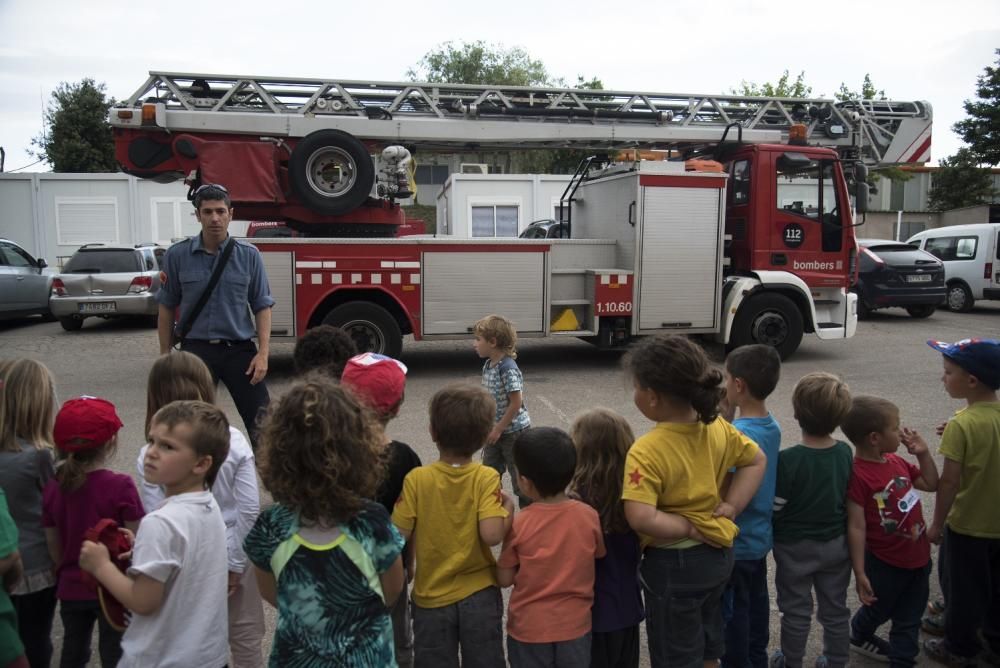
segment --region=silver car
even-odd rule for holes
[[[45,271],[47,265],[44,259],[35,259],[15,242],[5,239],[0,239],[0,319],[10,319],[39,314],[49,316],[49,296],[53,276]]]
[[[49,304],[51,311],[66,331],[76,331],[82,327],[85,318],[92,317],[112,318],[126,316],[145,316],[151,324],[155,323],[158,307],[155,296],[160,286],[160,261],[166,249],[152,245],[141,245],[136,247],[89,244],[79,248],[53,280]]]

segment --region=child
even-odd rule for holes
[[[64,635],[60,666],[85,666],[91,657],[91,638],[95,620],[99,629],[99,652],[102,665],[107,668],[116,666],[122,655],[121,646],[122,632],[113,628],[102,611],[95,590],[82,580],[78,560],[85,533],[103,519],[111,519],[134,534],[145,512],[132,477],[103,468],[113,457],[118,445],[117,433],[123,426],[112,403],[103,399],[84,396],[65,402],[56,417],[53,435],[62,460],[54,480],[48,481],[43,494],[43,523],[52,560],[57,564],[58,585],[57,592]]]
[[[123,657],[118,667],[187,667],[220,668],[228,663],[228,642],[226,620],[227,572],[225,523],[210,489],[229,450],[229,423],[220,409],[201,401],[176,401],[160,409],[152,418],[144,471],[146,482],[163,486],[167,499],[143,518],[134,542],[131,565],[127,575],[120,572],[103,544],[84,540],[79,559],[80,568],[92,574],[109,593],[133,613],[122,640]]]
[[[656,423],[651,431],[637,440],[628,452],[623,480],[626,519],[641,537],[645,550],[639,573],[645,594],[651,666],[695,665],[719,660],[724,652],[721,598],[733,566],[732,546],[737,530],[734,520],[756,491],[765,473],[766,460],[756,444],[716,414],[721,394],[722,374],[711,366],[703,350],[685,337],[660,335],[642,338],[625,357],[625,367],[634,384],[634,403],[643,415]],[[721,498],[720,487],[732,467],[737,467],[725,499]]]
[[[799,668],[802,664],[813,613],[812,590],[816,591],[818,620],[823,627],[823,653],[816,662],[818,668],[847,666],[849,656],[849,610],[846,604],[846,594],[852,570],[846,540],[846,498],[853,457],[850,445],[831,436],[851,408],[849,387],[837,377],[827,373],[815,372],[803,376],[794,387],[792,399],[794,416],[802,431],[802,443],[781,452],[778,462],[773,523],[777,600],[781,616],[781,648],[772,655],[770,665],[775,668]]]
[[[625,518],[622,494],[626,455],[635,439],[631,428],[623,417],[607,409],[599,408],[588,411],[574,420],[570,432],[577,454],[577,466],[570,487],[574,496],[595,509],[599,515],[607,556],[595,561],[595,574],[590,663],[591,668],[638,668],[640,653],[639,624],[644,618],[640,588],[637,576],[641,555],[638,537],[630,528]]]
[[[517,337],[513,324],[507,318],[491,314],[478,321],[473,327],[474,349],[480,358],[485,358],[482,373],[482,384],[492,395],[496,403],[495,423],[488,435],[483,453],[483,463],[495,469],[502,477],[505,471],[510,475],[512,487],[522,509],[532,502],[519,491],[516,468],[512,453],[512,446],[520,432],[530,427],[530,418],[523,400],[523,377],[515,360],[517,355],[515,349]]]
[[[599,516],[595,510],[582,502],[570,499],[564,493],[575,472],[576,453],[570,436],[559,429],[544,427],[524,430],[515,442],[513,451],[522,492],[534,502],[515,517],[497,564],[497,577],[500,587],[515,586],[510,598],[507,624],[509,661],[512,667],[549,666],[556,668],[575,668],[588,665],[591,653],[591,609],[594,598],[595,559],[606,556]]]
[[[348,360],[359,352],[353,339],[342,329],[328,325],[320,325],[309,329],[296,342],[293,353],[293,361],[296,374],[301,376],[311,371],[318,371],[326,374],[335,381],[339,381]]]
[[[734,564],[733,573],[726,591],[727,601],[732,601],[732,613],[725,626],[725,654],[722,658],[722,665],[727,668],[743,668],[748,665],[758,668],[767,667],[770,617],[770,600],[767,581],[767,555],[772,549],[772,514],[778,457],[781,441],[780,427],[767,408],[766,399],[774,390],[780,378],[781,361],[778,352],[771,346],[757,344],[738,347],[726,357],[726,399],[731,408],[740,410],[732,425],[754,441],[766,456],[766,470],[763,482],[750,502],[735,521],[740,531],[734,543]]]
[[[405,539],[414,543],[416,570],[413,590],[414,664],[419,668],[435,668],[458,665],[459,650],[464,668],[502,668],[505,664],[501,626],[502,604],[491,547],[500,543],[511,527],[514,501],[501,491],[499,474],[492,468],[472,462],[472,456],[483,447],[494,422],[495,402],[485,389],[455,384],[437,392],[430,401],[430,433],[441,456],[436,463],[412,470],[404,481],[403,492],[393,512],[393,521]]]
[[[382,458],[385,462],[385,476],[373,499],[391,513],[401,494],[405,477],[413,469],[421,465],[420,457],[405,443],[390,439],[386,432],[387,423],[398,414],[404,398],[406,366],[392,358],[369,352],[349,358],[340,381],[348,389],[352,391],[377,414]],[[392,618],[396,660],[401,668],[407,668],[413,664],[413,640],[407,590],[405,584],[392,610]],[[409,580],[413,571],[412,554],[412,545],[407,545],[403,555],[404,569]]]
[[[5,493],[0,488],[0,578],[2,582],[0,586],[0,664],[6,668],[28,668],[29,665],[24,655],[24,648],[18,633],[16,614],[8,592],[20,578],[22,573],[21,559],[18,550],[18,534],[16,526],[9,512]]]
[[[919,494],[913,490],[935,491],[939,473],[924,441],[914,430],[900,428],[899,410],[891,401],[869,396],[856,396],[841,427],[856,449],[852,474],[848,489],[848,544],[859,598],[863,605],[851,620],[851,650],[898,667],[913,666],[918,655],[920,621],[929,597],[930,553]],[[901,442],[918,461],[919,468],[894,454]],[[891,618],[892,624],[889,643],[875,635],[876,629]]]
[[[6,360],[0,367],[0,379],[5,383],[3,418],[0,422],[0,486],[7,495],[10,513],[18,529],[20,555],[24,574],[10,592],[10,598],[16,611],[20,636],[28,663],[34,668],[49,667],[53,650],[50,638],[56,603],[56,581],[42,523],[42,490],[54,474],[52,451],[52,430],[56,404],[53,378],[45,366],[32,359]]]
[[[261,643],[265,627],[262,601],[254,575],[243,549],[243,543],[259,513],[260,501],[254,453],[249,442],[237,428],[229,424],[229,451],[211,488],[225,523],[228,567],[228,629],[229,645],[236,668],[256,668],[262,665]],[[146,434],[156,412],[165,405],[177,400],[197,400],[214,404],[216,386],[208,368],[200,358],[188,352],[175,351],[157,358],[150,371],[147,386]],[[143,502],[147,509],[154,509],[162,504],[166,496],[163,487],[145,480],[144,462],[149,445],[140,448],[137,463],[138,476]]]
[[[936,543],[945,538],[947,578],[945,629],[944,638],[927,639],[923,645],[925,653],[934,660],[953,665],[974,665],[981,646],[976,632],[980,625],[990,661],[996,661],[1000,648],[1000,597],[997,586],[1000,579],[1000,489],[997,484],[1000,474],[1000,404],[997,392],[1000,387],[1000,341],[988,339],[966,339],[952,344],[932,340],[927,343],[943,354],[943,384],[948,396],[966,401],[967,407],[949,421],[943,432],[939,451],[945,460],[938,486],[933,520],[927,538]]]
[[[263,597],[279,611],[270,660],[270,666],[395,666],[390,610],[405,582],[400,554],[404,544],[383,506],[368,500],[375,492],[381,476],[379,461],[380,434],[369,413],[343,387],[318,374],[294,385],[273,405],[261,428],[260,474],[276,503],[263,511],[245,541],[246,551],[255,568]]]

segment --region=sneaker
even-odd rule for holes
[[[768,666],[770,668],[785,668],[785,658],[782,651],[779,649],[774,652],[769,659]]]
[[[868,639],[862,640],[851,637],[850,642],[850,649],[857,653],[883,663],[889,663],[889,644],[886,640],[874,635]]]
[[[945,624],[944,613],[943,613],[925,615],[921,620],[921,628],[926,633],[937,636],[943,636],[945,631]]]
[[[953,668],[978,668],[978,664],[977,657],[965,657],[953,654],[947,649],[944,638],[934,638],[923,641],[923,652],[929,658],[939,663],[944,664]]]

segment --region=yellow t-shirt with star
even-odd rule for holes
[[[404,480],[403,489],[392,514],[392,520],[399,528],[412,532],[411,540],[415,550],[416,566],[412,598],[417,607],[436,608],[453,604],[485,588],[497,585],[495,563],[491,549],[479,537],[479,520],[495,517],[507,517],[508,513],[502,506],[500,475],[493,468],[474,463],[456,466],[439,461],[431,465],[418,467],[410,471]]]
[[[731,468],[750,465],[759,450],[756,444],[725,420],[717,417],[711,424],[658,422],[652,430],[638,439],[627,454],[622,499],[655,506],[660,511],[684,516],[710,541],[730,548],[738,532],[736,524],[727,518],[711,516],[721,500],[719,489]],[[687,539],[667,541],[640,534],[643,546],[685,548],[699,544]]]

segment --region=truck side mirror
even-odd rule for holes
[[[858,214],[866,213],[868,206],[868,200],[870,191],[869,184],[863,180],[858,180],[855,185],[855,209]]]

